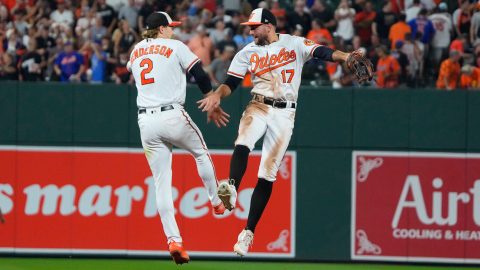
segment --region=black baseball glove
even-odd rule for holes
[[[347,69],[350,73],[354,74],[358,82],[361,83],[367,81],[372,81],[373,77],[374,70],[373,65],[370,60],[366,58],[362,50],[356,50],[351,52],[348,57],[345,63]]]

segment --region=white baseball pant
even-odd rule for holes
[[[213,164],[201,132],[181,105],[173,104],[174,109],[163,111],[158,108],[146,109],[146,113],[138,114],[138,121],[143,148],[154,178],[157,207],[168,243],[172,241],[179,242],[183,242],[175,219],[175,212],[172,195],[172,146],[183,148],[192,154],[195,159],[198,172],[206,189],[212,205],[217,205],[221,202],[216,192],[217,186],[217,181]]]
[[[244,145],[253,150],[256,142],[265,134],[263,142],[261,159],[258,173],[258,177],[272,182],[276,180],[276,176],[282,160],[289,144],[293,131],[295,116],[295,109],[291,108],[277,108],[252,100],[247,107],[242,116],[239,127],[238,136],[235,145]]]

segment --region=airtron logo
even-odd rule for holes
[[[480,263],[480,154],[474,153],[397,152],[367,151],[354,151],[352,155],[352,192],[351,255],[353,259],[460,263]]]
[[[407,177],[398,202],[392,222],[392,228],[397,228],[400,220],[405,209],[413,209],[416,214],[416,218],[422,223],[426,225],[431,225],[433,224],[442,226],[446,225],[449,226],[456,225],[458,221],[458,208],[463,204],[472,203],[472,214],[475,225],[480,226],[480,179],[475,181],[473,187],[466,192],[459,192],[455,191],[447,192],[442,192],[442,188],[444,184],[444,180],[439,177],[434,178],[430,184],[434,191],[432,195],[431,209],[427,208],[420,179],[418,175],[409,175]],[[410,194],[412,199],[407,199]]]

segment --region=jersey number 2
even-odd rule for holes
[[[281,74],[282,74],[283,83],[291,83],[292,80],[294,75],[295,71],[294,69],[291,69],[287,70],[282,70]],[[286,74],[289,74],[288,79],[285,77],[287,77]]]
[[[151,59],[146,58],[142,60],[140,64],[141,67],[144,68],[141,72],[141,84],[144,85],[150,84],[155,82],[154,78],[146,78],[146,74],[147,76],[151,71],[153,68],[153,63]]]

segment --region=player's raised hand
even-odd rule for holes
[[[225,127],[226,127],[229,122],[229,119],[230,115],[225,112],[221,107],[218,107],[207,113],[207,123],[210,123],[212,120],[218,128]]]
[[[219,107],[221,98],[216,92],[215,92],[208,94],[206,97],[196,102],[200,105],[197,107],[203,111],[203,112],[208,111],[206,112],[211,112],[215,109]]]

